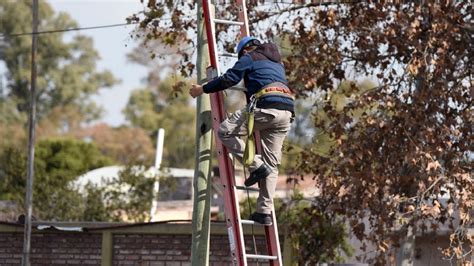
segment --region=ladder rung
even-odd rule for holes
[[[214,19],[215,24],[216,23],[227,24],[233,25],[237,25],[241,26],[245,24],[243,23],[245,22],[233,21],[218,19]]]
[[[255,222],[256,221],[250,220],[241,220],[242,225],[243,224],[256,225],[266,226],[270,226],[272,224],[267,225]]]
[[[247,254],[246,257],[250,259],[255,259],[272,260],[277,260],[277,256],[261,255],[251,254]]]
[[[217,54],[220,56],[227,57],[232,57],[237,58],[238,56],[238,54],[232,53],[228,53],[224,52],[224,53]]]
[[[235,185],[236,189],[241,190],[245,190],[259,192],[260,190],[259,188],[251,187],[240,186],[236,186]]]

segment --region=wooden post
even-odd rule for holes
[[[113,251],[113,241],[112,232],[110,231],[105,231],[103,232],[102,233],[102,239],[101,260],[101,266],[110,266],[112,265]]]
[[[211,187],[211,154],[212,132],[212,124],[209,95],[205,94],[197,98],[197,109],[196,113],[197,117],[196,128],[195,157],[195,171],[193,184],[194,190],[194,196],[192,226],[192,256],[191,261],[192,265],[204,266],[209,264],[210,221]],[[202,84],[205,77],[209,59],[206,34],[204,27],[203,13],[201,1],[197,1],[198,5],[197,14],[198,27],[197,32],[198,37],[197,62],[197,79],[199,84]]]

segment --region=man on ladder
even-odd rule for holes
[[[294,115],[294,96],[286,84],[285,72],[277,46],[272,43],[261,44],[259,40],[253,37],[244,37],[237,46],[238,60],[234,66],[225,73],[203,85],[193,85],[189,92],[192,97],[197,97],[204,93],[212,93],[227,89],[237,84],[243,79],[247,89],[246,94],[248,105],[244,108],[232,114],[220,124],[218,135],[222,142],[237,159],[249,168],[250,175],[245,182],[245,186],[251,186],[259,182],[260,188],[256,211],[251,215],[250,219],[256,222],[267,225],[272,224],[273,197],[276,186],[278,174],[278,166],[281,162],[283,142],[290,128]],[[253,127],[259,132],[262,150],[261,154],[255,155],[252,140]],[[248,136],[247,146],[242,139],[241,136]]]

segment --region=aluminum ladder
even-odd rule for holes
[[[220,124],[225,118],[223,91],[214,93],[210,94],[213,123],[221,182],[224,192],[224,209],[229,240],[232,261],[233,265],[246,266],[249,260],[254,260],[265,261],[274,266],[279,266],[283,265],[275,213],[273,210],[272,215],[272,225],[264,227],[268,255],[250,254],[246,254],[245,243],[243,231],[243,224],[261,225],[250,220],[242,220],[240,216],[239,206],[239,202],[237,198],[237,190],[248,190],[259,191],[255,188],[248,188],[244,186],[239,186],[235,184],[234,171],[232,163],[227,149],[218,138],[217,133]],[[217,53],[217,49],[215,33],[215,24],[217,23],[233,25],[241,27],[240,34],[241,38],[249,35],[249,30],[246,5],[244,0],[236,0],[235,5],[239,8],[238,21],[231,21],[214,18],[211,8],[210,0],[203,0],[203,9],[209,50],[210,62],[210,68],[208,68],[207,79],[209,80],[220,75],[218,60],[219,56],[229,56],[229,53]],[[261,150],[260,143],[257,131],[256,134],[257,153]]]

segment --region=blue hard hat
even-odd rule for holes
[[[238,44],[237,49],[237,54],[241,55],[240,54],[242,51],[245,46],[246,48],[246,45],[253,41],[256,41],[255,44],[259,44],[260,43],[258,39],[254,37],[249,36],[245,36],[247,37],[242,38]]]

